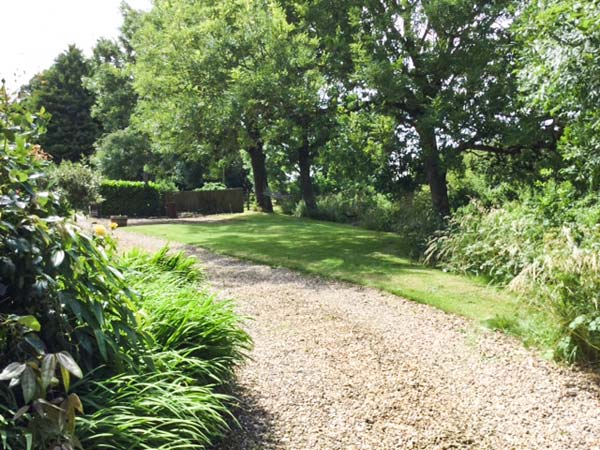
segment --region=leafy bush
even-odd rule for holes
[[[97,172],[85,163],[74,163],[65,159],[59,165],[54,167],[49,173],[52,184],[56,186],[73,208],[78,210],[87,211],[90,205],[98,203],[102,200],[100,193],[100,188],[101,178]]]
[[[130,180],[134,181],[143,179],[144,167],[148,162],[151,157],[150,142],[148,136],[132,127],[129,127],[124,129],[115,131],[108,134],[99,139],[96,144],[96,152],[93,157],[93,162],[100,170],[103,176],[112,179],[119,180]]]
[[[276,205],[280,207],[281,213],[288,215],[296,215],[300,217],[306,215],[300,212],[297,212],[299,201],[294,195],[289,194],[283,195],[276,199]]]
[[[19,104],[9,105],[6,97],[0,108],[0,134],[3,141],[0,147],[0,344],[0,399],[0,434],[5,449],[28,449],[67,448],[77,446],[74,423],[75,411],[82,411],[77,395],[70,392],[70,375],[80,377],[87,372],[102,366],[108,371],[136,365],[138,350],[146,338],[138,332],[133,310],[132,296],[119,271],[110,264],[107,253],[110,248],[104,238],[90,236],[74,223],[67,205],[56,192],[46,190],[49,183],[44,172],[49,165],[43,152],[27,140],[36,134],[36,117],[21,110]],[[56,405],[64,405],[63,410],[57,409]]]
[[[319,198],[317,211],[309,212],[302,200],[296,205],[295,215],[299,217],[311,217],[317,219],[345,223],[352,223],[372,230],[394,232],[403,236],[406,243],[405,247],[412,257],[418,257],[422,255],[428,239],[442,224],[432,207],[429,190],[425,188],[410,195],[406,195],[399,200],[393,201],[382,194],[376,193],[372,190],[358,190],[353,192],[330,194]]]
[[[221,190],[228,189],[226,185],[220,182],[206,182],[199,188],[193,190],[198,191],[210,191]]]
[[[101,206],[102,215],[106,216],[113,215],[126,215],[134,217],[140,217],[161,216],[163,207],[163,195],[165,191],[163,186],[150,182],[149,183],[118,180],[104,180],[100,186],[100,193],[104,200]]]

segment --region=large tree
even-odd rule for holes
[[[123,4],[121,8],[124,20],[119,37],[113,40],[102,38],[97,41],[91,58],[92,72],[90,76],[84,79],[84,84],[95,96],[95,102],[92,108],[92,117],[100,122],[104,133],[95,143],[96,151],[92,160],[106,177],[117,179],[140,180],[144,178],[145,170],[156,162],[151,151],[150,139],[147,134],[138,129],[131,119],[138,100],[133,84],[133,65],[135,61],[135,54],[130,41],[140,23],[143,13]]]
[[[165,146],[179,149],[180,153],[201,152],[212,154],[214,158],[223,158],[242,149],[248,154],[252,168],[257,205],[264,211],[273,211],[266,164],[268,141],[273,135],[272,130],[282,118],[297,113],[297,121],[305,120],[302,114],[320,109],[318,76],[309,75],[312,63],[314,43],[302,33],[294,33],[283,12],[275,3],[261,0],[246,1],[234,0],[226,2],[179,0],[156,2],[153,10],[146,16],[136,40],[137,63],[135,67],[136,86],[140,95],[139,113],[147,127],[153,131],[153,138],[162,141]],[[305,179],[309,169],[308,164],[303,164],[301,179]],[[286,145],[293,151],[299,150],[297,145]]]
[[[64,159],[75,161],[86,155],[90,155],[93,151],[93,145],[100,133],[100,125],[91,115],[91,109],[94,102],[94,95],[83,84],[82,79],[91,75],[91,64],[79,49],[72,44],[64,53],[60,54],[50,68],[35,76],[27,86],[23,87],[21,94],[32,110],[37,110],[43,107],[51,115],[46,134],[40,138],[40,143],[47,152],[53,156],[55,160],[59,162]]]
[[[352,46],[355,70],[353,91],[362,97],[365,104],[375,104],[382,113],[392,116],[396,122],[395,132],[406,155],[418,159],[430,188],[433,204],[442,216],[450,214],[446,178],[446,173],[459,153],[469,150],[507,154],[514,154],[528,148],[539,150],[553,146],[555,137],[540,126],[540,117],[535,117],[518,104],[511,42],[510,27],[514,17],[513,2],[505,0],[481,2],[466,0],[413,1],[371,0],[352,10],[351,21],[356,31]]]

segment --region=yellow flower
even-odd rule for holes
[[[100,236],[104,236],[108,233],[107,232],[106,228],[102,225],[95,225],[94,227],[94,231],[96,235]]]
[[[118,224],[114,222],[111,222],[110,225],[111,230],[116,230],[114,229],[118,228]]]

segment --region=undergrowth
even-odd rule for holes
[[[227,431],[231,418],[229,410],[235,400],[224,392],[224,387],[232,380],[234,367],[242,362],[251,345],[250,338],[239,326],[240,318],[234,313],[232,302],[216,300],[202,289],[202,276],[193,259],[180,253],[171,255],[166,248],[154,255],[150,255],[136,251],[124,256],[120,262],[129,286],[136,293],[140,310],[138,314],[139,326],[148,334],[151,343],[145,356],[145,364],[127,373],[120,373],[106,379],[91,380],[82,387],[81,401],[94,412],[81,419],[82,441],[86,449],[159,449],[204,448],[213,444]]]
[[[446,229],[438,233],[430,242],[427,252],[427,261],[451,271],[485,276],[493,283],[505,287],[520,295],[523,302],[539,311],[538,315],[546,320],[548,327],[540,327],[541,320],[536,320],[519,330],[513,330],[514,326],[500,323],[494,324],[510,332],[516,332],[532,340],[539,340],[550,346],[556,359],[572,362],[597,362],[600,358],[600,231],[598,224],[600,215],[600,204],[592,197],[577,198],[574,189],[567,183],[560,185],[549,183],[541,186],[539,191],[523,193],[521,198],[498,205],[486,206],[476,200],[457,211]]]

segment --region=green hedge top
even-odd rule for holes
[[[101,212],[103,216],[116,215],[127,215],[133,217],[141,217],[160,216],[162,213],[164,188],[156,183],[150,182],[149,183],[117,180],[104,180],[100,186],[100,193],[104,200],[100,207]]]

